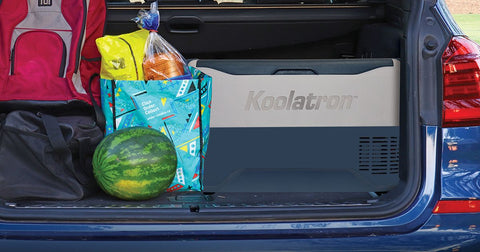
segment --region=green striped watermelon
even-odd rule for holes
[[[99,185],[106,193],[119,198],[129,200],[143,200],[153,198],[164,192],[171,183],[176,173],[177,159],[176,152],[174,146],[168,138],[163,134],[156,130],[144,127],[133,127],[119,130],[105,137],[95,150],[93,161],[93,169],[94,175]]]

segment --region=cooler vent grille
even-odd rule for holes
[[[368,172],[374,175],[391,174],[398,174],[399,170],[399,145],[397,137],[359,137],[359,164],[359,171],[364,172]]]

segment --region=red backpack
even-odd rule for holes
[[[81,103],[92,104],[92,96],[98,103],[100,94],[98,79],[90,86],[89,81],[94,74],[99,73],[100,65],[100,56],[95,43],[95,39],[103,35],[106,15],[106,7],[105,0],[0,0],[0,102],[12,102],[40,104],[56,103],[63,104],[81,100]]]

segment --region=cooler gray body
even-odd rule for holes
[[[343,60],[263,60],[257,61],[201,60],[190,63],[213,77],[213,93],[210,136],[203,176],[204,191],[209,192],[381,192],[391,190],[399,181],[399,85],[400,63],[394,59],[362,59],[349,61]]]

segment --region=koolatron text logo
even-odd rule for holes
[[[295,90],[291,90],[288,96],[279,96],[265,95],[266,91],[264,90],[259,91],[249,91],[248,97],[245,106],[245,110],[250,111],[289,110],[318,110],[322,109],[337,110],[347,110],[351,108],[354,101],[358,99],[358,96],[348,95],[341,95],[317,96],[310,92],[307,96],[295,95]]]

